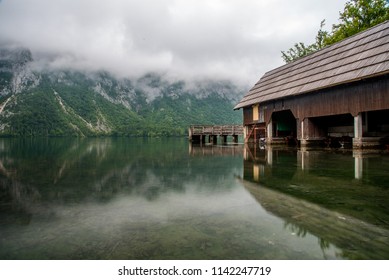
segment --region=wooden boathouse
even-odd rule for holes
[[[234,143],[238,143],[238,137],[243,134],[243,125],[191,125],[189,129],[189,141],[196,143],[205,144],[208,139],[208,143],[215,144],[217,143],[217,138],[220,137],[222,145],[223,144],[227,143],[228,137],[231,136]]]
[[[389,21],[385,22],[323,49],[266,73],[252,88],[233,109],[243,109],[243,121],[245,142],[257,142],[261,139],[266,139],[267,144],[298,144],[302,146],[308,146],[318,144],[332,147],[348,145],[358,148],[375,147],[389,145]]]

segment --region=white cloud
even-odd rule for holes
[[[187,79],[206,78],[230,79],[247,86],[253,84],[264,72],[282,64],[280,53],[300,41],[308,43],[313,41],[321,20],[326,18],[328,26],[336,22],[346,0],[300,0],[296,1],[278,0],[274,1],[264,0],[144,0],[140,1],[132,0],[95,1],[91,0],[5,0],[0,3],[0,43],[16,43],[31,49],[36,57],[45,57],[41,54],[50,54],[49,64],[56,67],[65,66],[91,70],[106,69],[122,76],[138,76],[150,71],[163,73],[168,76]]]

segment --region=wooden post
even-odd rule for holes
[[[358,113],[355,117],[354,115],[354,133],[353,144],[353,148],[362,148],[363,144],[362,138],[363,134],[362,121],[362,113]]]
[[[192,141],[192,137],[193,133],[192,127],[191,126],[188,130],[189,137],[189,141]]]
[[[354,137],[357,138],[362,138],[362,115],[360,112],[358,115],[354,117]]]
[[[267,125],[267,143],[270,144],[271,144],[273,136],[273,123],[271,119],[270,121]]]

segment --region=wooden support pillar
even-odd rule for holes
[[[362,128],[362,115],[360,112],[358,115],[354,117],[354,138],[362,138],[363,133]]]
[[[269,145],[272,141],[273,135],[273,123],[271,119],[267,125],[267,142]]]
[[[363,134],[362,123],[362,113],[358,113],[355,117],[354,115],[354,133],[353,144],[353,148],[362,148],[362,138]]]
[[[323,144],[324,141],[326,136],[325,135],[324,129],[316,124],[309,118],[304,118],[301,122],[299,128],[301,132],[300,137],[300,147],[317,146]]]
[[[307,146],[307,142],[308,136],[307,138],[308,132],[308,120],[309,119],[305,118],[301,121],[300,125],[301,127],[300,126],[301,131],[300,140],[301,147],[303,147]]]
[[[296,137],[299,142],[302,138],[302,130],[301,132],[302,127],[302,123],[300,119],[296,119]]]
[[[222,144],[226,144],[227,142],[227,135],[223,135],[221,136],[222,142]]]
[[[233,141],[234,143],[238,143],[238,135],[233,135]]]
[[[192,140],[193,133],[192,130],[191,126],[188,130],[188,132],[189,138],[188,136],[189,141],[193,141]]]

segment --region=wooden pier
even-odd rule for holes
[[[217,138],[220,137],[222,144],[227,143],[228,139],[228,136],[232,137],[232,141],[235,143],[238,143],[238,137],[243,134],[243,125],[191,125],[189,129],[189,141],[202,144],[206,142],[208,136],[208,143],[217,144]]]

